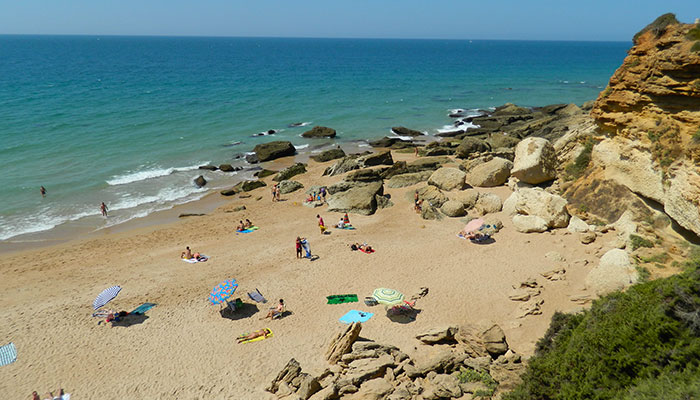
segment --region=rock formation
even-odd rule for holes
[[[254,147],[254,150],[257,160],[261,162],[273,160],[277,158],[294,155],[296,150],[290,141],[273,141],[271,142],[259,144]]]

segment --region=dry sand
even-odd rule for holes
[[[308,371],[316,374],[326,367],[323,355],[332,335],[342,327],[337,319],[352,308],[376,313],[363,327],[362,337],[396,345],[410,355],[422,351],[414,335],[438,325],[492,320],[502,325],[512,349],[526,355],[532,354],[536,340],[544,334],[554,310],[568,311],[578,308],[567,296],[583,293],[583,279],[604,249],[600,244],[610,241],[605,236],[587,247],[563,230],[542,234],[522,234],[514,231],[508,217],[500,216],[505,226],[490,245],[477,245],[455,237],[464,224],[457,218],[425,222],[412,209],[412,192],[418,186],[401,189],[385,189],[396,205],[371,216],[350,215],[355,231],[331,229],[331,235],[320,235],[315,216],[319,212],[330,226],[342,215],[302,206],[303,190],[283,196],[284,202],[271,203],[269,186],[252,192],[252,198],[234,199],[206,216],[70,242],[66,244],[5,255],[0,262],[0,344],[15,342],[19,360],[0,369],[0,399],[25,399],[34,390],[44,393],[62,386],[76,399],[260,399],[275,398],[262,389],[292,356]],[[208,304],[207,295],[216,284],[233,277],[241,284],[236,294],[251,304],[244,294],[257,288],[271,301],[258,307],[258,313],[235,320],[221,317],[218,306]],[[361,300],[378,287],[396,288],[408,296],[427,286],[431,292],[416,305],[421,311],[414,322],[402,324],[388,320],[382,307],[366,307]],[[112,327],[91,316],[93,299],[103,289],[119,283],[124,290],[108,307],[129,311],[145,301],[157,303],[142,323],[126,327]],[[543,286],[543,314],[516,320],[514,313],[519,303],[507,299],[513,285],[535,275]],[[569,261],[587,259],[590,264],[569,267],[564,281],[550,282],[538,275],[555,267],[544,255],[552,250],[562,253]],[[325,165],[311,161],[308,174],[294,177],[305,185],[335,183],[340,177],[320,177]],[[278,321],[259,321],[259,317],[280,298],[284,298],[292,314]],[[275,337],[251,344],[236,344],[236,335],[265,327],[271,328]],[[318,260],[295,259],[295,236],[306,236]],[[187,245],[212,257],[207,263],[191,264],[180,261],[179,254]],[[326,295],[356,293],[361,302],[342,305],[326,305]],[[260,229],[252,234],[235,234],[235,226],[242,218],[250,218]],[[366,241],[377,250],[373,255],[350,251],[349,243]],[[505,187],[479,190],[494,193],[505,199],[511,191]],[[237,205],[246,205],[247,211],[229,212]],[[414,159],[413,155],[394,154],[395,159]],[[276,165],[292,164],[289,158]]]

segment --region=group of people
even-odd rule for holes
[[[280,195],[281,195],[280,189],[279,187],[279,183],[275,183],[271,188],[272,202],[280,201],[281,199]]]
[[[46,398],[42,399],[36,391],[32,392],[32,400],[60,400],[67,399],[69,395],[66,395],[63,389],[61,387],[57,392],[56,396],[51,392],[46,393]]]
[[[186,259],[194,259],[198,261],[202,261],[206,260],[206,257],[202,255],[198,252],[192,252],[189,246],[187,246],[185,252],[184,250],[181,254],[181,258]]]
[[[416,190],[414,196],[414,210],[416,213],[420,213],[422,210],[422,206],[423,200],[419,198],[419,194],[418,190]]]
[[[310,258],[312,257],[307,239],[301,237],[297,237],[296,240],[296,254],[297,258]],[[306,254],[305,256],[302,256],[302,248],[305,250]]]
[[[101,214],[103,217],[107,217],[107,214],[108,208],[104,202],[101,202],[100,206],[100,210]],[[44,198],[45,198],[47,194],[47,190],[44,186],[40,186],[40,193],[43,199]]]
[[[271,334],[271,331],[268,327],[263,329],[257,330],[248,334],[241,335],[237,337],[237,343],[241,343],[260,337],[265,337]],[[259,320],[264,320],[268,318],[273,319],[281,317],[286,311],[286,307],[283,299],[280,299],[278,303],[275,307],[270,309],[266,315]]]
[[[239,221],[239,224],[236,229],[239,233],[240,232],[253,227],[254,226],[250,220],[246,218],[244,223],[241,219],[241,221]]]
[[[306,202],[310,203],[315,201],[324,203],[326,202],[326,198],[327,192],[325,187],[321,187],[318,193],[316,192],[315,191],[308,195]]]

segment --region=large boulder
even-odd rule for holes
[[[404,174],[409,173],[414,171],[409,171],[406,161],[397,161],[387,168],[384,168],[379,171],[382,178],[388,179],[396,175]]]
[[[383,185],[381,181],[376,182],[364,183],[354,183],[349,189],[332,194],[327,201],[328,205],[328,211],[333,212],[344,212],[355,213],[365,215],[371,215],[376,211],[377,207],[376,195],[383,195]]]
[[[524,182],[532,184],[537,184],[551,180],[556,177],[556,171],[558,162],[555,150],[551,143],[547,139],[536,137],[529,137],[521,141],[516,147],[514,163],[511,174]]]
[[[336,131],[331,128],[320,126],[315,126],[310,130],[305,132],[300,136],[307,138],[334,138],[336,135]]]
[[[410,172],[415,172],[429,170],[436,170],[440,168],[442,164],[447,163],[451,161],[449,157],[439,156],[435,156],[431,157],[422,157],[416,160],[409,163],[407,167],[409,168]]]
[[[258,188],[266,186],[265,182],[258,180],[248,180],[237,183],[232,189],[235,193],[252,191]]]
[[[405,174],[395,175],[390,178],[387,183],[387,187],[392,188],[400,188],[414,185],[418,183],[423,182],[428,180],[432,173],[429,171],[421,171],[423,172],[409,173]]]
[[[362,170],[357,170],[350,173],[345,177],[345,181],[350,182],[367,182],[382,181],[382,178],[376,170],[370,169],[360,169]]]
[[[460,326],[455,337],[462,346],[467,355],[474,358],[489,356],[495,359],[500,355],[505,354],[509,349],[504,332],[497,324],[491,323],[483,323],[471,323]]]
[[[271,141],[273,142],[264,143],[256,145],[254,149],[257,160],[261,162],[273,160],[282,157],[291,156],[295,154],[296,150],[290,141]]]
[[[426,208],[426,205],[431,205],[435,207],[441,207],[448,199],[446,195],[440,191],[436,186],[429,185],[418,189],[419,199],[424,201],[423,208]]]
[[[304,186],[300,182],[288,180],[283,180],[285,181],[280,181],[278,185],[280,190],[281,195],[282,194],[287,194],[303,188]]]
[[[417,339],[426,344],[434,344],[444,342],[452,342],[455,340],[454,337],[458,330],[458,326],[449,326],[442,326],[431,329],[427,331],[416,336],[416,340]]]
[[[466,183],[465,179],[466,175],[464,172],[456,168],[443,167],[438,169],[432,174],[428,180],[428,184],[435,186],[443,190],[449,191],[455,189],[461,190],[465,187]]]
[[[310,158],[317,162],[325,162],[345,157],[346,155],[342,149],[338,147],[338,148],[326,150],[318,154],[310,156]]]
[[[462,202],[452,200],[448,200],[442,205],[440,209],[442,213],[450,217],[461,217],[467,214],[465,210]]]
[[[398,137],[385,137],[368,143],[373,147],[384,148],[396,148],[415,147],[411,140],[404,140]]]
[[[292,177],[296,175],[302,174],[307,172],[306,169],[306,164],[302,163],[295,163],[295,164],[280,171],[273,179],[275,181],[282,181],[287,180]]]
[[[507,180],[513,167],[513,163],[503,158],[496,157],[485,163],[478,165],[469,171],[466,178],[468,183],[473,186],[480,187],[491,187],[503,185]]]
[[[201,175],[194,179],[194,183],[199,189],[207,184],[207,180]]]
[[[471,154],[485,152],[490,150],[489,144],[482,140],[470,137],[465,137],[455,151],[455,155],[459,158],[468,158]]]
[[[587,288],[593,291],[600,296],[614,291],[621,290],[635,283],[639,280],[638,272],[630,260],[629,256],[624,250],[618,249],[612,249],[607,252],[601,257],[599,265],[593,268],[586,277],[585,283]]]
[[[499,212],[502,208],[502,201],[498,195],[491,193],[481,193],[478,198],[474,208],[479,215],[482,215]]]
[[[518,214],[518,215],[513,216],[512,220],[515,230],[522,233],[544,232],[548,230],[547,222],[542,218],[538,216],[532,215],[522,215]]]
[[[231,164],[219,164],[221,165],[217,168],[220,170],[224,172],[232,172],[236,170]]]
[[[390,151],[384,151],[362,156],[361,161],[364,166],[391,165],[394,163],[394,162]]]
[[[567,202],[564,198],[547,192],[540,188],[524,188],[517,191],[517,200],[515,206],[516,212],[524,215],[537,216],[543,219],[549,228],[560,228],[567,227],[570,216],[566,208]]]
[[[494,133],[485,141],[490,145],[492,149],[507,148],[512,148],[516,147],[520,140],[517,136],[511,135],[505,132],[501,133]]]
[[[352,347],[359,336],[362,328],[361,323],[352,323],[343,330],[338,332],[332,340],[326,352],[325,357],[332,364],[336,363],[340,360],[342,356],[352,351]]]
[[[323,175],[334,176],[338,175],[357,169],[361,168],[363,164],[360,162],[359,157],[351,155],[352,156],[347,156],[338,161],[333,165],[325,169]]]
[[[449,197],[451,201],[452,200],[458,201],[462,203],[465,209],[469,209],[475,206],[478,199],[480,193],[474,189],[467,189],[465,190],[451,193]]]
[[[391,130],[394,133],[400,136],[419,136],[424,135],[422,132],[415,130],[403,127],[392,127]]]

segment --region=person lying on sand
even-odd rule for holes
[[[267,315],[264,317],[259,320],[263,320],[267,318],[273,319],[279,315],[280,316],[285,311],[285,307],[283,299],[280,299],[278,304],[275,308],[271,308]]]
[[[264,328],[253,332],[247,335],[242,335],[237,338],[237,343],[241,343],[245,341],[253,339],[258,337],[262,337],[267,335],[271,333],[271,332],[268,328]]]
[[[466,232],[463,228],[458,234],[459,237],[463,237],[463,238],[472,240],[473,239],[479,239],[484,236],[483,233],[479,232],[472,231]]]
[[[362,244],[358,243],[355,243],[351,245],[351,250],[359,250],[367,252],[371,252],[373,248],[366,243]]]
[[[118,322],[124,317],[128,316],[130,314],[126,311],[119,311],[121,312],[109,314],[107,317],[106,322]]]
[[[187,246],[185,251],[181,253],[181,258],[188,259],[194,258],[193,257],[190,247],[188,246]]]

